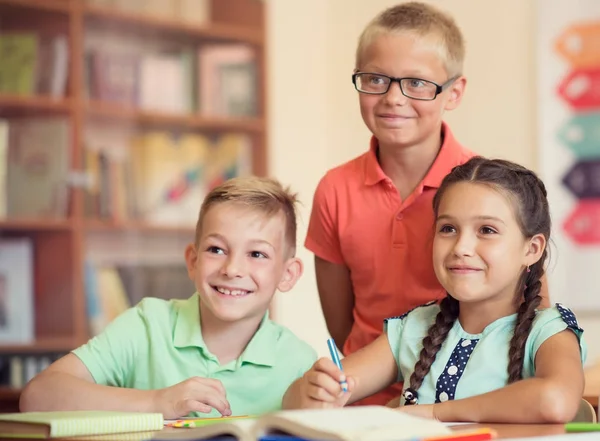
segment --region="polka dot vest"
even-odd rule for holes
[[[463,373],[470,356],[479,340],[480,339],[469,339],[461,338],[452,353],[445,367],[444,371],[438,378],[436,386],[436,403],[454,399],[457,385]]]

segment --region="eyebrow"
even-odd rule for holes
[[[481,215],[482,216],[475,216],[471,218],[475,220],[490,221],[494,221],[499,222],[503,224],[505,224],[505,222],[501,219],[497,217]],[[449,215],[444,214],[437,216],[436,222],[438,222],[441,220],[454,220],[455,218]]]
[[[254,245],[263,244],[268,246],[274,250],[275,248],[269,241],[262,239],[254,239],[249,242]],[[211,238],[213,238],[221,241],[226,243],[227,241],[225,237],[220,234],[216,233],[213,233],[206,236],[206,239]]]

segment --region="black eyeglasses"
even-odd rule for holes
[[[433,100],[444,90],[456,80],[458,76],[452,77],[444,83],[439,85],[431,81],[418,78],[397,78],[377,73],[357,72],[352,75],[352,81],[357,91],[367,94],[382,95],[387,93],[393,82],[397,82],[403,95],[411,99],[427,101]]]

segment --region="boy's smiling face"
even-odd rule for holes
[[[439,129],[444,111],[457,107],[461,99],[466,80],[460,77],[432,101],[421,101],[408,98],[402,94],[398,83],[392,83],[387,93],[383,95],[372,95],[359,93],[360,109],[364,122],[382,146],[399,147],[408,147],[419,144],[433,136],[439,136]],[[437,43],[430,39],[406,32],[398,33],[382,33],[374,38],[361,55],[358,71],[384,74],[393,77],[410,77],[431,81],[439,85],[445,83],[449,78]]]
[[[186,250],[186,259],[189,276],[194,282],[200,297],[202,320],[208,320],[206,314],[212,315],[211,321],[229,322],[247,320],[259,322],[263,317],[276,290],[287,291],[292,288],[302,272],[301,260],[289,256],[289,247],[286,241],[285,217],[281,211],[271,218],[256,210],[231,203],[219,203],[209,209],[203,220],[201,232],[197,245],[190,244]]]

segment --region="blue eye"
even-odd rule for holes
[[[425,86],[425,85],[424,81],[417,79],[411,79],[409,85],[412,88],[419,88]]]

